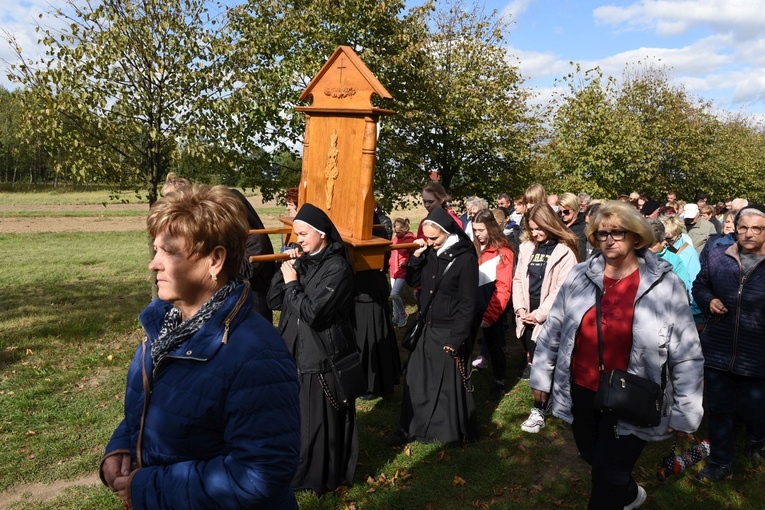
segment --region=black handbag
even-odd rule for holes
[[[402,339],[401,346],[410,351],[414,350],[424,329],[424,322],[420,318],[419,313],[417,319],[411,327],[407,330]]]
[[[354,400],[367,392],[367,379],[366,374],[362,365],[360,353],[358,351],[354,351],[335,361],[330,360],[331,369],[335,380],[335,392],[331,390],[325,379],[324,374],[319,373],[318,377],[325,394],[334,408],[340,411],[344,409]]]
[[[597,288],[596,295],[596,317],[598,340],[600,380],[593,404],[594,409],[616,416],[619,420],[623,420],[639,427],[653,427],[659,425],[661,421],[661,408],[664,390],[666,383],[666,363],[662,367],[661,385],[648,379],[629,373],[625,370],[615,369],[608,372],[604,372],[603,348],[601,318],[601,291]]]
[[[402,339],[401,346],[410,351],[414,351],[419,340],[425,329],[425,318],[430,308],[441,281],[446,273],[453,264],[454,260],[451,260],[442,273],[440,277],[436,282],[433,290],[430,295],[428,302],[424,310],[418,312],[417,318],[413,325],[407,330]]]

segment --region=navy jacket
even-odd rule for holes
[[[728,311],[723,317],[711,315],[701,336],[702,347],[707,367],[728,371],[743,376],[765,378],[765,264],[762,260],[746,275],[742,275],[739,254],[739,244],[735,243],[729,246],[712,247],[701,260],[701,269],[693,285],[693,295],[699,307],[704,313],[709,314],[709,303],[715,298],[720,298]]]
[[[138,348],[128,372],[125,400],[125,418],[115,431],[106,449],[105,457],[129,451],[134,471],[130,475],[129,492],[133,508],[153,510],[175,508],[193,509],[212,508],[243,509],[296,509],[297,505],[290,485],[298,463],[300,435],[297,371],[293,360],[275,329],[253,309],[252,295],[247,284],[239,284],[233,293],[200,330],[167,356],[152,371],[151,344],[157,337],[170,303],[156,299],[139,315],[147,337]]]

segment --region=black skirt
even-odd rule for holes
[[[467,392],[464,386],[461,374],[452,356],[443,349],[443,339],[448,337],[451,329],[426,326],[422,336],[415,349],[411,354],[406,367],[406,376],[400,425],[401,431],[409,437],[423,443],[436,442],[450,444],[478,439],[478,425],[476,411],[472,393]]]
[[[299,465],[291,486],[296,490],[309,489],[320,495],[333,490],[342,485],[352,485],[358,458],[358,434],[355,422],[355,403],[340,411],[335,409],[325,395],[317,374],[300,374],[300,386],[301,438]],[[333,389],[335,382],[332,373],[324,375],[326,383]]]
[[[367,391],[377,396],[392,394],[395,385],[399,383],[401,372],[401,361],[394,331],[392,327],[388,303],[389,291],[387,274],[377,270],[371,271],[358,271],[354,277],[356,291],[354,296],[355,318],[355,336],[368,379]]]

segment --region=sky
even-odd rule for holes
[[[569,62],[578,62],[583,70],[600,67],[604,74],[620,79],[627,65],[639,62],[665,67],[672,82],[683,87],[695,97],[712,102],[717,109],[747,115],[761,121],[765,120],[765,0],[650,0],[634,1],[550,0],[487,0],[486,6],[510,17],[510,33],[506,40],[509,53],[519,59],[519,67],[529,86],[538,91],[540,103],[551,96],[555,81],[573,70]]]
[[[745,114],[765,122],[765,0],[643,0],[639,1],[551,0],[483,0],[488,10],[496,9],[501,15],[510,16],[510,32],[506,40],[509,54],[516,59],[527,85],[538,92],[536,102],[545,102],[552,94],[555,81],[573,70],[569,62],[579,63],[584,71],[599,66],[606,76],[621,77],[627,64],[646,62],[666,67],[674,84],[681,85],[695,97],[713,102],[719,110]],[[26,56],[36,52],[34,26],[37,14],[49,11],[48,3],[55,6],[60,0],[6,0],[0,14],[0,28],[14,34],[19,40]],[[0,67],[5,68],[7,62],[16,60],[4,41],[0,46]],[[3,71],[0,85],[12,88]]]

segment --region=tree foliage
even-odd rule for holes
[[[230,34],[233,50],[229,63],[231,72],[236,74],[240,85],[229,101],[230,110],[227,118],[231,120],[228,130],[243,144],[270,147],[276,152],[298,154],[304,133],[305,119],[303,115],[294,113],[294,108],[303,104],[298,97],[339,45],[350,46],[398,101],[409,101],[406,91],[412,86],[412,68],[416,63],[418,49],[425,37],[424,12],[428,7],[407,10],[404,1],[382,2],[378,0],[251,0],[231,10]],[[267,171],[256,183],[267,197],[277,192],[280,181],[269,180]],[[376,98],[378,106],[397,109],[396,105],[383,104]],[[377,172],[378,184],[382,184],[381,173]]]
[[[429,33],[418,55],[415,77],[399,103],[399,115],[390,121],[390,129],[385,132],[380,143],[381,177],[403,191],[413,192],[413,184],[422,186],[430,171],[437,171],[445,187],[458,199],[477,194],[492,199],[499,193],[516,187],[534,154],[538,125],[527,103],[529,92],[521,87],[523,81],[516,66],[510,64],[503,42],[508,26],[494,13],[485,14],[480,7],[471,7],[457,0],[431,12],[428,19]]]
[[[681,86],[673,85],[665,68],[639,64],[626,69],[620,85],[612,78],[604,78],[599,68],[584,72],[578,67],[564,78],[568,91],[555,98],[551,106],[551,136],[544,155],[543,175],[553,189],[565,191],[585,191],[594,196],[612,198],[621,193],[636,191],[659,199],[667,190],[675,190],[680,197],[693,198],[698,191],[705,191],[717,200],[745,192],[751,198],[763,200],[757,170],[762,168],[762,133],[756,126],[739,118],[724,119],[713,113],[711,104],[696,99]]]
[[[38,61],[24,61],[21,47],[15,46],[19,62],[11,68],[12,77],[27,88],[41,107],[27,125],[29,130],[47,138],[64,157],[58,170],[82,179],[88,176],[147,194],[150,204],[157,198],[157,189],[170,167],[174,152],[180,148],[185,152],[208,161],[224,162],[226,152],[221,148],[226,136],[216,120],[216,108],[231,86],[221,69],[224,53],[216,26],[220,21],[203,0],[106,0],[101,2],[66,0],[63,7],[50,12],[55,25],[36,27],[47,53]]]

